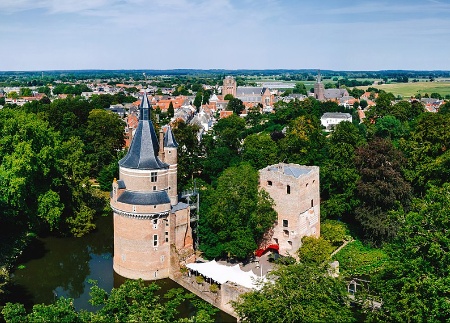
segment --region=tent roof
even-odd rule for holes
[[[227,266],[217,263],[214,259],[212,261],[204,263],[195,263],[187,264],[186,267],[190,269],[198,272],[202,275],[211,279],[221,284],[229,281],[248,288],[255,289],[259,289],[260,287],[257,283],[260,277],[256,276],[252,271],[246,272],[241,270],[238,264],[233,266]],[[263,281],[266,282],[265,276],[263,276]]]

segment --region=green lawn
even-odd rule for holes
[[[419,93],[423,96],[426,92],[430,95],[432,93],[439,93],[443,98],[446,95],[450,95],[450,82],[418,82],[414,83],[397,83],[393,84],[371,85],[372,87],[384,90],[384,91],[393,93],[396,96],[401,95],[404,99],[413,96]],[[363,87],[357,87],[363,89],[367,89],[368,85]]]

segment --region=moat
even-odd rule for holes
[[[48,237],[35,239],[19,260],[18,267],[12,276],[11,293],[8,301],[24,303],[27,308],[40,303],[49,304],[59,297],[69,297],[74,299],[74,305],[77,310],[83,309],[92,311],[97,309],[89,304],[90,280],[96,280],[99,286],[109,292],[114,287],[118,287],[125,279],[113,272],[113,229],[111,216],[98,218],[97,229],[93,232],[81,238],[64,238]],[[160,292],[163,293],[172,288],[182,288],[181,286],[169,279],[155,281],[161,288]],[[185,317],[193,314],[193,306],[187,301],[180,309],[180,316]],[[217,322],[236,322],[234,318],[225,313],[220,311],[215,318]]]

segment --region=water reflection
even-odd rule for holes
[[[109,292],[114,287],[119,287],[126,279],[114,273],[112,257],[113,251],[113,222],[111,216],[98,218],[96,231],[82,238],[57,238],[53,237],[37,238],[27,249],[18,261],[18,265],[23,265],[24,269],[17,269],[12,278],[12,282],[7,302],[22,302],[28,310],[35,304],[41,303],[50,304],[59,296],[74,298],[74,305],[77,310],[84,309],[92,312],[97,309],[89,304],[90,280],[96,280],[99,287]],[[157,293],[161,295],[171,288],[180,288],[181,286],[169,279],[156,281],[162,289]],[[179,310],[182,317],[194,314],[194,308],[190,302],[185,302]],[[237,322],[234,318],[223,312],[219,312],[216,316],[216,322]]]
[[[12,279],[13,285],[12,301],[17,301],[23,303],[28,307],[35,303],[49,304],[57,297],[69,297],[74,299],[74,306],[78,309],[93,310],[88,302],[90,286],[88,280],[93,279],[98,281],[98,285],[108,291],[113,287],[112,261],[113,241],[113,234],[111,217],[103,217],[98,220],[96,231],[82,238],[61,238],[51,237],[35,239],[19,260],[19,264],[25,268],[16,270]]]

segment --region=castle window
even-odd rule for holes
[[[312,198],[311,200],[311,207],[315,206],[314,205],[314,202]]]
[[[283,233],[285,237],[289,237],[289,231],[287,230],[283,230]]]
[[[165,242],[169,242],[169,232],[166,231],[165,234]]]
[[[155,186],[153,186],[153,191],[156,191],[157,187]]]
[[[292,246],[292,241],[289,240],[287,241],[290,246]]]
[[[276,238],[274,238],[274,241],[277,245],[278,243],[278,239]]]
[[[306,187],[308,187],[309,183],[306,183]]]
[[[290,185],[287,185],[286,191],[288,195],[289,194],[291,193],[291,189]]]
[[[158,221],[157,219],[153,219],[153,225],[154,229],[157,229],[157,225]]]
[[[169,149],[168,153],[171,154],[171,151]]]
[[[163,262],[164,262],[165,257],[163,254],[160,258],[160,261]]]
[[[283,223],[283,227],[288,227],[288,220],[285,220],[284,218]]]
[[[272,181],[267,181],[267,185],[270,186],[272,186]]]
[[[151,174],[150,178],[151,182],[157,182],[157,172],[151,172]]]
[[[166,222],[166,226],[169,226],[169,220],[167,218]]]
[[[136,212],[136,206],[133,205],[133,212]]]
[[[153,236],[153,246],[156,247],[158,246],[158,236],[159,235],[155,234]]]

